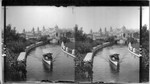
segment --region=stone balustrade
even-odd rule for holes
[[[75,58],[75,50],[73,48],[72,50],[70,49],[64,45],[64,41],[63,43],[62,41],[61,48],[63,51],[64,52],[69,55]],[[71,53],[69,53],[69,50],[71,50]]]
[[[136,53],[140,51],[138,50],[137,49],[132,47],[130,42],[128,45],[128,50],[133,54],[139,57],[142,56],[140,53]]]

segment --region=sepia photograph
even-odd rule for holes
[[[140,6],[87,6],[80,7],[76,6],[61,7],[51,6],[2,6],[2,14],[4,21],[3,23],[5,27],[2,29],[2,51],[3,77],[4,83],[18,83],[23,82],[27,83],[32,82],[65,83],[132,83],[149,82],[149,7],[145,6],[144,7]]]

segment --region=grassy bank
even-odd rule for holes
[[[65,46],[71,49],[75,49],[75,42],[68,42],[64,44]]]

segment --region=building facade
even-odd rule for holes
[[[48,28],[42,27],[44,28],[40,31],[38,26],[37,31],[33,30],[35,29],[33,27],[31,31],[25,31],[25,28],[23,31],[22,36],[23,34],[26,39],[30,39],[34,38],[37,39],[43,36],[47,36],[47,39],[52,40],[54,42],[58,42],[59,41],[61,37],[65,37],[69,39],[71,42],[75,42],[74,33],[75,32],[71,29],[60,29],[57,25],[53,28]]]
[[[92,40],[103,39],[107,39],[109,37],[114,36],[119,39],[122,39],[127,40],[127,38],[132,36],[133,38],[133,32],[132,32],[128,30],[127,30],[125,26],[121,27],[123,28],[118,28],[114,29],[111,27],[110,26],[110,31],[107,31],[107,28],[104,29],[104,31],[103,33],[101,27],[100,29],[98,32],[94,32],[91,30],[89,35],[88,33],[88,37],[94,39]]]

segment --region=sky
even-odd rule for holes
[[[38,26],[40,29],[41,30],[43,26],[52,28],[58,25],[59,28],[74,28],[76,23],[80,29],[80,27],[82,27],[84,32],[87,33],[89,33],[91,29],[96,32],[97,31],[101,28],[103,32],[105,27],[106,27],[108,31],[110,27],[115,28],[120,28],[123,26],[124,26],[128,29],[139,29],[139,21],[140,23],[139,16],[139,7],[96,7],[72,7],[74,6],[66,7],[61,7],[49,6],[45,7],[41,6],[18,6],[14,7],[8,6],[6,12],[6,23],[7,25],[11,23],[12,27],[16,27],[16,29],[18,32],[22,32],[24,28],[27,31],[31,31],[33,27],[36,29]],[[146,23],[149,29],[149,7],[143,7],[143,25]]]

